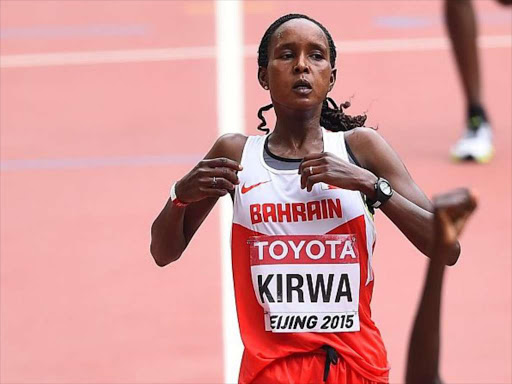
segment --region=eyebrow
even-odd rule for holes
[[[296,44],[295,42],[289,42],[281,44],[278,43],[275,47],[274,49],[277,50],[282,49],[293,48],[297,45]],[[315,49],[316,49],[327,52],[329,48],[325,46],[317,43],[308,43],[308,47]]]
[[[326,51],[330,50],[329,49],[329,47],[327,46],[315,43],[311,43],[309,44],[312,48],[321,50]]]

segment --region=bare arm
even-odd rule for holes
[[[177,183],[176,188],[177,197],[188,205],[184,207],[175,206],[169,198],[165,206],[155,220],[151,228],[151,241],[150,250],[157,265],[164,266],[178,259],[186,248],[195,233],[212,209],[219,198],[231,192],[238,183],[237,171],[241,170],[239,163],[246,137],[242,135],[231,134],[222,136],[217,141],[202,161],[197,164],[194,168]],[[212,181],[215,176],[215,185]]]
[[[430,260],[424,285],[423,292],[415,320],[410,340],[406,376],[406,384],[436,384],[441,383],[439,376],[440,324],[440,312],[442,288],[447,252],[453,247],[467,219],[476,207],[476,200],[466,189],[461,189],[438,196],[434,199],[435,215],[433,230],[435,234]]]
[[[433,384],[441,383],[438,370],[439,364],[440,336],[440,310],[441,296],[445,264],[436,262],[430,260],[424,285],[424,289],[414,324],[409,347],[408,362],[406,374],[406,384]]]
[[[354,146],[353,150],[360,154],[362,165],[375,175],[387,179],[391,184],[395,191],[391,199],[381,206],[381,210],[422,253],[430,257],[434,235],[433,230],[433,208],[432,204],[425,194],[413,180],[400,158],[387,142],[375,131],[364,127],[354,132],[349,143]],[[460,254],[460,245],[456,241],[446,258],[448,266],[455,264]]]
[[[347,189],[358,190],[371,198],[375,196],[374,186],[379,176],[387,179],[391,184],[395,192],[391,198],[385,203],[380,208],[412,243],[423,253],[428,256],[433,237],[432,224],[433,218],[431,202],[413,180],[401,160],[395,152],[376,131],[366,128],[358,128],[346,133],[346,139],[355,155],[363,168],[356,166],[327,153],[307,155],[301,165],[302,178],[303,186],[309,189],[314,183],[321,181]],[[460,248],[457,242],[451,251],[447,261],[449,265],[454,265],[460,253]],[[308,171],[310,166],[315,166],[315,173],[312,177]]]

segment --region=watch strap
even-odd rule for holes
[[[375,200],[369,199],[367,197],[366,201],[367,205],[375,209],[379,208],[383,203],[390,199],[393,194],[393,191],[389,182],[385,179],[379,177],[374,186],[376,195]],[[384,194],[378,185],[383,182],[387,183],[390,187],[392,192],[388,195]]]

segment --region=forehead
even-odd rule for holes
[[[306,19],[299,19],[290,20],[282,24],[274,33],[271,39],[270,47],[275,47],[278,45],[295,42],[300,43],[313,43],[323,45],[328,49],[329,49],[327,38],[325,34],[319,26],[312,22]]]

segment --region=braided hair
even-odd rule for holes
[[[350,102],[346,101],[338,106],[332,98],[327,97],[322,104],[320,123],[323,127],[331,131],[347,131],[354,128],[363,126],[367,117],[364,113],[363,115],[352,116],[345,114],[343,110],[351,106]],[[329,56],[331,67],[335,68],[335,63],[337,54],[335,45],[331,35],[327,29],[319,22],[305,15],[299,14],[287,14],[277,19],[268,27],[261,40],[258,50],[258,66],[265,68],[268,66],[269,57],[268,57],[270,41],[276,30],[283,24],[293,19],[305,19],[314,23],[325,33],[329,47]],[[258,126],[258,130],[264,131],[268,134],[271,130],[266,127],[266,121],[262,113],[273,108],[273,103],[260,108],[257,115],[261,122]]]

